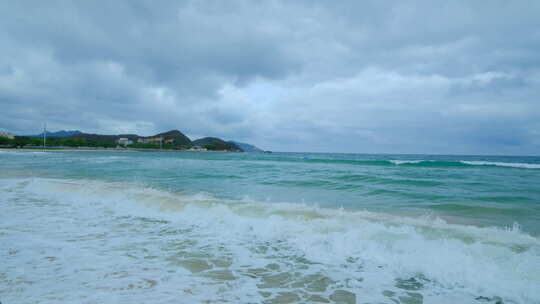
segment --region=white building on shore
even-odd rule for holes
[[[125,146],[133,144],[133,141],[128,138],[119,138],[117,141],[118,144],[121,145]]]
[[[5,132],[0,132],[0,137],[5,137],[10,139],[14,139],[15,136],[13,134]]]
[[[187,151],[194,151],[198,152],[207,151],[207,149],[199,146],[197,145],[193,146]]]

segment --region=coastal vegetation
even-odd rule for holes
[[[116,147],[116,144],[109,142],[104,142],[91,140],[87,140],[83,138],[58,138],[52,137],[46,139],[46,147],[80,147],[111,148]],[[30,147],[42,147],[44,143],[42,138],[31,137],[25,136],[15,136],[15,138],[11,139],[4,137],[0,137],[0,145],[5,146],[17,148]]]
[[[255,147],[250,145],[231,141],[227,141],[214,137],[207,137],[199,139],[193,141],[181,132],[177,130],[172,130],[151,136],[145,137],[134,134],[106,135],[85,133],[78,131],[71,131],[47,132],[45,143],[43,134],[24,136],[16,136],[12,139],[7,137],[0,137],[0,147],[15,148],[38,148],[42,147],[53,148],[107,148],[144,149],[179,150],[195,150],[199,151],[204,150],[215,151],[244,152],[240,145]]]
[[[244,151],[239,147],[231,142],[227,142],[218,138],[212,137],[206,137],[194,141],[191,143],[195,146],[198,146],[206,149],[215,151],[219,150],[236,151]]]

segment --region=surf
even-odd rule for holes
[[[520,230],[518,226],[503,228],[453,224],[441,218],[425,216],[400,216],[374,212],[316,207],[296,202],[268,203],[249,199],[235,200],[221,198],[205,193],[187,194],[149,187],[142,183],[117,183],[79,179],[15,178],[0,180],[3,221],[1,236],[7,241],[16,237],[10,230],[23,228],[19,238],[26,231],[47,230],[42,241],[49,248],[62,244],[71,249],[74,242],[90,250],[84,264],[93,264],[90,274],[81,278],[68,274],[81,272],[86,266],[74,264],[74,255],[62,260],[52,248],[30,257],[36,265],[46,265],[46,256],[56,256],[55,262],[78,287],[95,285],[93,281],[105,276],[110,287],[151,284],[139,278],[143,268],[153,267],[184,278],[171,278],[175,283],[184,282],[186,290],[179,292],[193,301],[252,302],[293,299],[298,302],[344,299],[350,303],[356,298],[368,303],[394,301],[400,303],[433,302],[442,303],[496,301],[500,300],[506,303],[534,303],[540,296],[540,243],[538,239]],[[105,267],[110,264],[93,255],[93,251],[105,253],[121,266]],[[158,292],[168,284],[152,271],[153,276],[145,279],[155,281]],[[132,264],[134,271],[118,277],[110,273]],[[29,260],[21,258],[6,271],[11,278],[14,270]],[[54,238],[55,227],[62,222],[66,237]],[[43,214],[41,222],[27,221],[32,214]],[[2,241],[3,253],[14,244]],[[45,277],[35,274],[36,278],[45,281]],[[186,283],[188,279],[198,283]],[[57,291],[67,297],[66,292]]]

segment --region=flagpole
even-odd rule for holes
[[[46,122],[44,124],[43,139],[43,149],[45,149],[46,145]]]

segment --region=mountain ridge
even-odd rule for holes
[[[258,153],[262,153],[265,151],[261,149],[254,145],[249,144],[235,141],[232,140],[228,142],[230,142],[233,143],[245,152]]]
[[[115,145],[120,138],[126,138],[132,141],[136,147],[140,139],[145,140],[162,137],[167,144],[167,140],[172,140],[173,149],[188,149],[194,146],[199,146],[211,150],[225,151],[244,152],[262,152],[262,150],[252,145],[231,140],[227,141],[217,137],[205,137],[193,140],[178,130],[172,130],[155,134],[150,136],[141,136],[137,134],[124,134],[110,135],[89,133],[85,133],[77,130],[70,135],[65,138],[84,139],[99,142],[103,142]],[[68,132],[63,130],[56,132],[48,132],[47,137],[49,133]],[[153,141],[153,144],[157,145],[158,141]]]
[[[199,146],[203,148],[205,148],[209,150],[219,150],[232,151],[243,152],[245,151],[231,141],[225,141],[219,138],[213,137],[205,137],[192,141],[193,145]]]
[[[155,134],[150,136],[141,136],[137,134],[105,134],[85,133],[79,130],[61,130],[56,132],[48,131],[46,133],[47,138],[69,139],[80,140],[86,140],[95,143],[93,144],[101,143],[108,146],[114,145],[118,145],[118,140],[122,138],[126,138],[133,142],[127,145],[136,148],[159,148],[163,147],[169,149],[185,150],[197,146],[215,151],[248,152],[264,152],[263,150],[253,145],[232,140],[227,141],[217,137],[205,137],[193,140],[178,130],[172,130]],[[43,138],[43,133],[35,135],[20,136],[18,137],[35,138]]]
[[[62,130],[54,132],[46,131],[45,133],[47,137],[69,137],[76,134],[79,134],[84,133],[78,130]],[[26,137],[30,137],[34,138],[39,137],[43,137],[44,132],[41,133],[36,135],[29,135]]]

